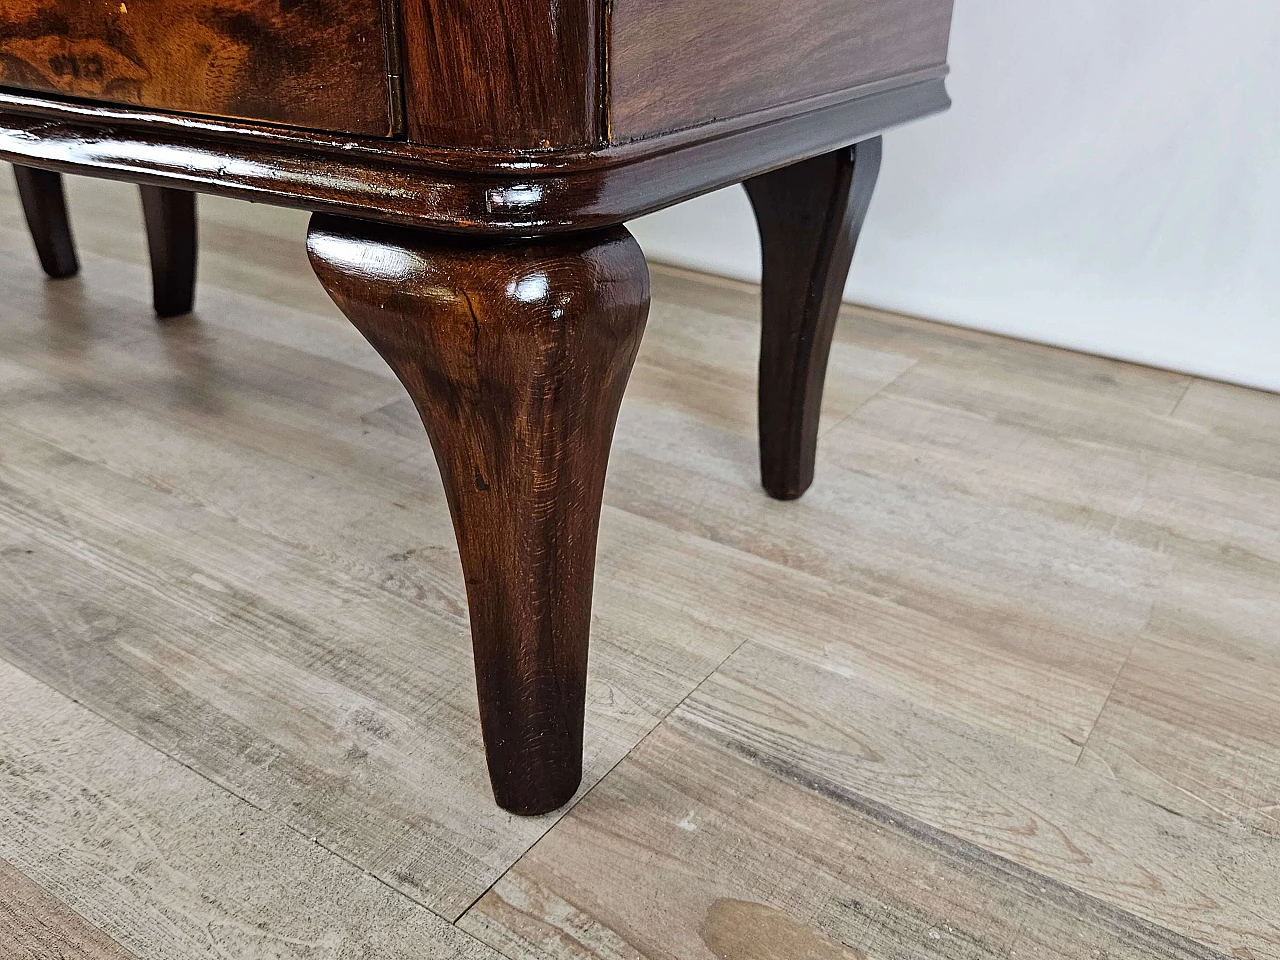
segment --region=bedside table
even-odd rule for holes
[[[178,315],[191,309],[196,259],[195,193],[204,192],[313,210],[307,245],[316,274],[335,302],[394,370],[420,412],[443,478],[466,577],[486,756],[497,803],[516,814],[543,814],[569,801],[580,782],[587,655],[597,531],[610,442],[650,303],[646,264],[624,221],[728,184],[746,183],[765,253],[759,418],[763,485],[775,498],[798,498],[811,483],[827,356],[843,285],[878,173],[882,130],[942,110],[952,0],[721,0],[79,0],[7,0],[0,15],[0,156],[16,164],[20,193],[42,264],[56,278],[77,270],[58,170],[137,182],[142,188],[159,315]]]

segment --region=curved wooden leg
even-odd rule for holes
[[[42,268],[49,277],[59,279],[73,276],[80,270],[68,218],[61,175],[55,172],[15,165],[14,172],[23,209]]]
[[[141,184],[140,189],[152,270],[154,312],[161,318],[170,318],[190,313],[194,304],[197,252],[196,194],[187,191]]]
[[[751,179],[745,183],[761,236],[763,259],[762,339],[758,395],[762,482],[770,496],[785,500],[798,498],[812,484],[823,386],[835,322],[855,246],[874,191],[881,160],[881,141],[879,137]]]
[[[648,270],[638,245],[624,229],[596,235],[518,242],[476,241],[316,214],[307,240],[313,267],[329,295],[395,371],[416,404],[435,451],[454,523],[468,591],[482,725],[494,795],[499,805],[519,815],[549,812],[570,800],[580,783],[588,638],[597,531],[609,448],[620,403],[648,313]]]

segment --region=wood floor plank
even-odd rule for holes
[[[753,447],[688,417],[623,407],[607,503],[673,529],[732,548],[723,555],[748,554],[771,564],[756,586],[731,593],[722,613],[733,622],[753,610],[759,623],[786,622],[777,643],[822,651],[827,640],[864,635],[874,650],[854,647],[864,669],[875,668],[889,684],[909,686],[924,702],[1031,741],[1046,750],[1074,760],[1149,612],[1171,560],[1151,544],[1099,537],[1095,531],[908,479],[822,464],[823,480],[798,504],[777,504],[760,497],[753,475]],[[779,566],[805,574],[815,585],[794,607],[779,584],[788,581]],[[855,597],[848,611],[822,616],[832,596]],[[723,574],[708,572],[705,604],[715,604]],[[695,590],[698,581],[667,585],[666,590]],[[899,629],[884,629],[896,618]]]
[[[0,421],[0,526],[40,541],[41,550],[7,556],[0,653],[162,749],[329,844],[355,862],[450,917],[461,911],[548,827],[552,819],[515,819],[492,805],[481,749],[465,611],[459,599],[382,586],[381,577],[336,564],[324,554],[342,552],[331,540],[306,552],[66,453]],[[587,786],[601,776],[740,641],[713,623],[699,623],[680,607],[646,604],[651,565],[645,539],[609,534],[601,552],[623,574],[617,583],[602,585],[589,700]]]
[[[1150,623],[1126,664],[1082,755],[1080,765],[1122,778],[1150,800],[1184,815],[1260,831],[1280,841],[1280,631],[1280,564],[1240,550],[1182,558],[1157,603]]]
[[[88,923],[18,871],[4,860],[0,860],[0,960],[132,960],[131,955],[99,930]]]
[[[1127,425],[1133,417],[1165,417],[1174,410],[1194,379],[1188,375],[1135,365],[1116,360],[857,307],[845,307],[842,336],[862,346],[917,358],[909,383],[904,381],[900,392],[919,397],[934,397],[947,404],[980,411],[994,410],[1020,422],[1064,424],[1111,420]]]
[[[756,407],[760,329],[758,320],[702,310],[685,303],[655,301],[626,397],[633,406],[652,406],[697,416],[699,421],[755,441]],[[821,413],[820,435],[830,430],[916,362],[912,358],[837,341],[831,351]]]
[[[494,954],[422,906],[392,890],[264,812],[231,795],[7,664],[0,663],[0,856],[125,950],[84,954],[115,959],[129,953],[141,960],[179,960],[224,957],[302,960],[315,957],[494,958]]]
[[[452,530],[438,477],[425,461],[362,463],[347,471],[331,463],[325,471],[298,459],[245,448],[199,422],[181,423],[161,412],[142,409],[96,390],[87,397],[80,393],[49,395],[5,406],[0,417],[65,452],[270,537],[371,586],[423,601],[451,618],[465,618],[465,598]],[[334,523],[333,509],[317,510],[317,502],[339,505],[346,522]],[[314,490],[317,499],[296,497],[298,489]]]
[[[1114,780],[1055,761],[1010,740],[873,691],[854,680],[753,642],[743,647],[576,809],[523,858],[460,923],[511,957],[695,957],[719,955],[705,937],[724,901],[764,904],[779,935],[791,937],[797,924],[866,957],[1280,957],[1280,843],[1248,830],[1228,830],[1157,808]]]
[[[1137,630],[1146,619],[1155,590],[1168,570],[1168,560],[1152,544],[1100,537],[1094,531],[932,485],[923,478],[880,475],[874,463],[844,468],[833,455],[821,457],[822,479],[795,505],[761,502],[754,481],[748,484],[751,448],[691,417],[625,408],[615,446],[619,461],[633,466],[618,470],[612,502],[627,510],[735,547],[883,596],[944,594],[949,604],[999,605],[1007,609],[1043,607],[1060,625],[1087,630]],[[831,448],[847,443],[848,423],[833,431]]]
[[[744,638],[774,636],[779,644],[825,657],[829,638],[862,637],[840,669],[876,670],[885,684],[908,688],[924,702],[998,728],[1074,761],[1141,626],[1168,560],[1145,546],[1099,542],[1092,531],[1066,534],[1078,559],[1069,591],[1058,582],[1044,584],[1023,570],[1019,582],[1045,603],[1052,591],[1062,599],[1046,610],[1027,609],[1002,579],[967,575],[954,559],[940,567],[929,558],[939,550],[923,510],[919,519],[920,545],[904,549],[901,523],[896,531],[885,530],[884,513],[902,514],[912,496],[886,483],[863,501],[870,522],[811,512],[802,505],[773,505],[758,496],[753,483],[710,480],[704,470],[722,433],[706,431],[707,444],[689,436],[691,420],[669,419],[639,407],[624,412],[629,435],[620,437],[606,502],[631,514],[646,514],[655,526],[672,526],[683,532],[670,550],[661,534],[635,526],[655,560],[642,577],[656,585],[641,602],[679,598],[683,608]],[[1051,522],[1010,532],[1024,542],[1025,557],[1004,564],[1038,569],[1041,561],[1035,550],[1063,552],[1058,524]],[[966,509],[977,515],[975,525],[1017,522],[1010,511],[986,511],[972,499],[938,503],[932,515]],[[411,411],[397,411],[382,425],[388,429],[416,430]],[[658,460],[673,434],[672,457],[694,461],[694,468],[680,470]],[[985,549],[976,536],[955,552]],[[601,559],[602,583],[612,570],[607,556]],[[1059,612],[1076,615],[1080,628],[1065,623]],[[741,549],[708,546],[706,536]],[[855,475],[848,482],[867,490],[866,478]],[[964,560],[977,573],[981,559]]]
[[[540,844],[463,918],[461,925],[513,957],[757,959],[791,957],[842,958],[1009,958],[1013,957],[1220,958],[1221,954],[864,797],[806,777],[804,772],[762,765],[705,744],[677,725],[667,725],[645,742],[606,783]]]
[[[1131,400],[1124,400],[1130,382],[1123,383],[1124,390],[1109,382],[1094,395],[1086,391],[1098,382],[1084,379],[1074,390],[1052,381],[1044,382],[1026,372],[1002,370],[993,366],[921,362],[885,388],[885,396],[901,396],[963,410],[1084,443],[1174,457],[1192,456],[1200,461],[1274,480],[1280,479],[1280,464],[1265,444],[1242,443],[1228,431],[1217,432],[1198,427],[1172,414],[1189,386],[1188,378],[1165,380],[1166,389],[1141,391]],[[1158,381],[1175,376],[1132,366],[1124,379],[1146,376]]]
[[[1087,531],[1091,535],[1156,550],[1164,548],[1163,531],[1143,526],[1135,520],[1154,477],[1166,466],[1131,448],[1110,447],[968,410],[897,394],[880,394],[848,420],[824,443],[824,459],[843,471],[862,471],[903,483],[914,483]]]
[[[245,391],[249,398],[277,403],[285,414],[295,407],[301,416],[366,411],[400,397],[403,388],[381,371],[370,371],[324,354],[344,352],[347,342],[317,354],[225,326],[181,318],[159,326],[134,315],[132,310],[100,311],[95,307],[90,317],[69,319],[65,300],[75,299],[69,291],[62,291],[57,299],[32,303],[9,314],[0,335],[7,357],[47,371],[66,384],[108,389],[112,384],[103,377],[103,364],[129,379],[117,385],[122,394],[145,385],[153,396],[199,409],[216,410]],[[274,311],[278,325],[289,327],[293,313],[282,309]],[[242,300],[230,314],[244,316],[247,305]],[[253,310],[255,323],[267,326],[261,312]],[[80,311],[89,306],[77,299]],[[124,305],[133,302],[122,295]]]
[[[1234,385],[1202,380],[1193,383],[1172,415],[1177,420],[1197,427],[1206,438],[1211,437],[1229,444],[1236,449],[1261,448],[1260,452],[1274,449],[1280,442],[1280,403],[1275,394]]]
[[[1136,517],[1160,529],[1174,553],[1193,556],[1215,553],[1249,555],[1280,564],[1280,480],[1256,476],[1216,464],[1200,462],[1193,456],[1167,460],[1152,476],[1142,495]],[[1269,416],[1280,422],[1280,395],[1269,397]]]
[[[85,572],[56,559],[26,575],[28,583],[66,583],[67,598],[82,596],[144,638],[123,651],[79,635],[69,600],[51,606],[51,623],[24,625],[47,643],[13,643],[15,659],[62,689],[85,697],[122,725],[343,849],[344,854],[450,916],[464,908],[545,829],[549,821],[514,821],[491,805],[479,742],[464,596],[451,527],[425,437],[375,437],[359,420],[362,399],[402,395],[393,378],[349,366],[340,349],[298,354],[286,337],[264,342],[243,322],[154,326],[139,301],[135,325],[86,313],[88,356],[67,324],[63,307],[31,294],[29,308],[4,324],[5,351],[35,372],[9,394],[1,416],[23,427],[4,448],[9,469],[19,449],[30,452],[23,479],[8,475],[36,501],[49,496],[75,531],[59,541],[65,551],[78,538],[104,550],[105,564],[149,595],[118,602]],[[740,641],[673,608],[656,620],[635,602],[631,584],[597,590],[597,609],[618,611],[595,630],[586,783],[596,779]],[[389,712],[390,745],[354,724],[366,769],[348,757],[353,720]],[[355,774],[363,776],[378,816],[341,791]],[[69,669],[67,646],[85,645],[90,668]],[[282,745],[301,744],[296,769],[278,757]],[[254,299],[241,297],[232,314],[252,318]],[[640,544],[625,544],[631,566],[644,567]],[[253,672],[254,661],[272,672],[268,682]],[[166,708],[176,713],[169,724],[153,721]],[[41,452],[28,433],[55,444]],[[299,499],[300,488],[332,499]],[[51,329],[66,348],[48,349]],[[263,704],[263,681],[276,701]],[[99,476],[84,457],[108,468]]]

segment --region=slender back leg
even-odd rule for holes
[[[804,493],[813,480],[822,393],[835,322],[856,243],[874,191],[881,160],[881,141],[879,137],[753,178],[745,183],[761,236],[763,261],[762,341],[759,372],[758,400],[762,482],[768,493],[778,499],[795,499]]]
[[[73,276],[80,270],[69,223],[61,174],[49,171],[15,165],[14,172],[23,209],[42,268],[49,277],[59,279]]]
[[[194,303],[197,256],[197,233],[196,194],[188,191],[141,184],[140,189],[152,269],[153,301],[156,314],[163,319],[191,313]]]

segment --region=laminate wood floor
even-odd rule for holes
[[[601,530],[583,790],[569,811],[537,819],[510,818],[491,803],[482,757],[461,572],[434,460],[402,388],[314,282],[302,245],[306,215],[202,198],[198,314],[163,324],[153,320],[137,196],[125,185],[72,180],[69,197],[84,273],[56,284],[42,279],[7,178],[0,199],[0,958],[714,958],[1280,958],[1280,397],[866,310],[845,308],[832,357],[816,486],[799,503],[773,503],[758,488],[754,430],[756,289],[655,266],[653,314],[617,431]]]

